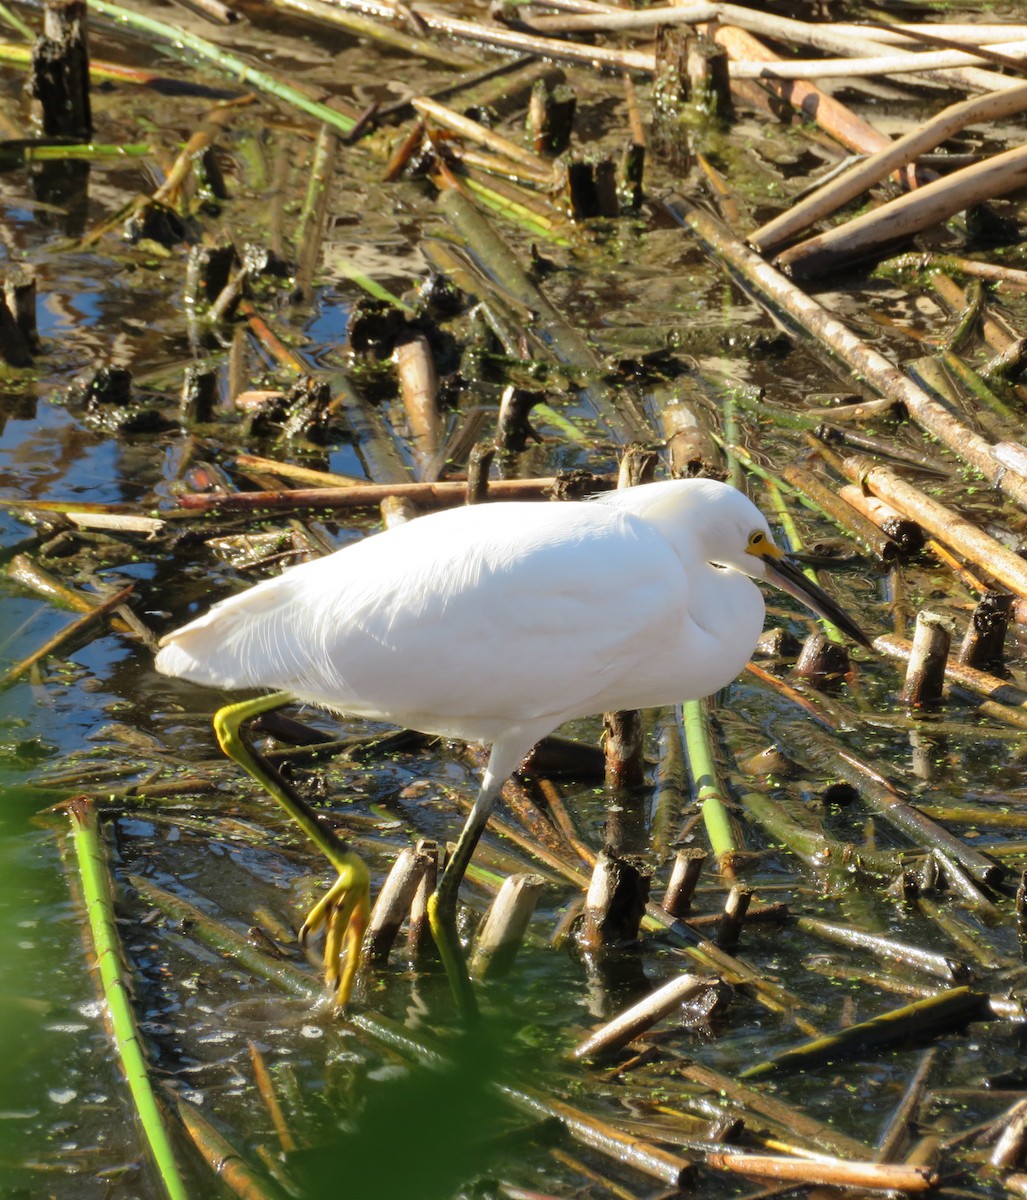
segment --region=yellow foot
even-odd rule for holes
[[[340,877],[308,915],[299,933],[301,945],[313,934],[325,928],[324,965],[326,982],[336,993],[338,1004],[343,1005],[348,1001],[360,959],[361,948],[370,913],[370,876],[366,865],[355,853],[347,852],[334,861]]]

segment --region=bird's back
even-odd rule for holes
[[[724,581],[726,604],[740,603],[745,622],[756,630],[739,629],[740,643],[725,649],[688,618],[689,577],[679,553],[654,524],[616,505],[585,503],[536,504],[506,503],[457,509],[424,517],[282,574],[230,599],[166,639],[157,661],[158,670],[215,686],[275,688],[337,711],[379,718],[433,733],[490,741],[515,726],[546,732],[564,720],[613,707],[649,706],[705,694],[729,681],[745,663],[762,619],[762,602],[749,580]]]

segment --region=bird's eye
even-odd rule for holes
[[[749,547],[758,547],[764,543],[765,539],[765,535],[760,531],[756,531],[751,533],[748,540]]]

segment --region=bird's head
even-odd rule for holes
[[[765,517],[743,493],[724,483],[705,478],[650,484],[651,497],[636,499],[637,510],[658,523],[671,540],[675,539],[674,529],[688,533],[687,553],[699,553],[712,565],[736,570],[757,580],[766,581],[792,595],[810,610],[833,624],[861,645],[869,647],[870,643],[860,628],[826,592],[804,574],[800,566],[776,545]],[[640,492],[646,489],[629,489],[627,494]]]
[[[736,566],[754,578],[763,579],[798,599],[804,606],[831,623],[858,643],[869,648],[871,643],[856,623],[821,587],[806,575],[796,561],[784,553],[774,542],[766,522],[761,513],[753,507],[753,511],[760,520],[745,533],[744,558],[739,561],[736,554],[729,565]]]

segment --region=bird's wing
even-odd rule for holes
[[[686,580],[676,555],[642,522],[589,505],[518,505],[491,506],[480,515],[466,509],[435,518],[430,540],[416,537],[418,521],[411,524],[400,564],[383,538],[376,548],[373,594],[357,605],[341,598],[325,633],[325,660],[354,695],[372,699],[380,711],[403,714],[410,724],[422,713],[478,726],[594,711],[592,700],[659,651],[659,639],[669,633],[677,640],[687,600]],[[461,732],[459,725],[436,725],[439,731]],[[487,731],[463,736],[489,737]]]
[[[590,504],[499,504],[427,516],[284,573],[214,607],[210,613],[171,635],[158,657],[158,669],[211,685],[283,689],[336,710],[389,719],[428,731],[488,740],[503,726],[597,712],[607,694],[627,695],[623,680],[635,680],[643,696],[650,693],[649,675],[667,673],[667,655],[678,651],[687,622],[687,578],[679,560],[660,535],[633,516]]]

